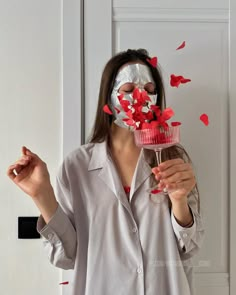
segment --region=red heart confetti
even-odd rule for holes
[[[159,126],[159,122],[157,121],[153,121],[149,122],[146,122],[142,123],[141,127],[142,131],[144,129],[155,129]]]
[[[116,106],[115,109],[118,115],[120,112],[120,111]]]
[[[182,84],[186,83],[191,82],[191,79],[189,79],[183,78],[181,81]]]
[[[157,57],[152,57],[154,58],[148,59],[147,60],[149,63],[150,64],[154,67],[156,68],[157,66],[158,61]]]
[[[119,94],[118,97],[119,101],[123,99],[124,98],[124,94]]]
[[[181,122],[171,122],[171,126],[174,126],[172,127],[177,126],[181,125]]]
[[[207,114],[203,114],[200,116],[200,120],[207,126],[209,125],[209,119]]]
[[[164,121],[165,121],[169,120],[174,114],[174,112],[171,108],[167,108],[163,110],[162,115],[164,119]]]
[[[132,94],[133,101],[124,100],[122,95],[118,96],[120,102],[120,106],[127,116],[121,120],[128,126],[134,130],[147,129],[155,129],[159,126],[165,128],[169,126],[166,121],[170,119],[174,114],[173,110],[170,108],[166,108],[162,112],[158,106],[152,104],[152,102],[146,91],[141,91],[137,88],[135,88]]]
[[[124,99],[124,94],[119,94],[118,98],[120,102],[120,108],[115,107],[115,111],[119,114],[123,110],[126,114],[126,118],[121,119],[127,126],[132,127],[131,130],[150,129],[167,128],[169,126],[166,121],[170,119],[174,114],[173,110],[169,108],[162,110],[157,106],[152,104],[152,102],[146,91],[141,91],[136,87],[132,93],[133,101],[128,100]],[[170,86],[179,88],[180,84],[185,84],[191,82],[191,79],[183,77],[182,75],[176,76],[178,75],[170,74]],[[147,62],[153,67],[157,67],[158,63],[158,57],[153,57],[151,58],[147,58]],[[209,120],[207,114],[201,114],[200,119],[207,127],[209,124]],[[103,109],[107,114],[111,115],[113,114],[111,110],[108,105],[104,105]],[[186,41],[184,41],[175,49],[178,50],[182,49],[186,47]],[[175,127],[181,125],[181,122],[170,122],[171,126]],[[156,190],[156,194],[160,192],[159,190]]]
[[[191,79],[187,79],[182,76],[177,76],[173,74],[170,77],[170,85],[173,87],[179,87],[180,84],[191,82]]]
[[[151,194],[157,194],[162,192],[162,190],[154,189],[151,191]]]
[[[108,114],[111,115],[113,114],[108,105],[106,105],[103,107],[103,111]]]
[[[63,282],[62,282],[58,285],[68,285],[70,283],[67,281]]]
[[[181,45],[175,50],[179,50],[182,49],[185,47],[186,43],[184,40]]]

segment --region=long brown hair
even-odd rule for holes
[[[117,54],[110,59],[105,66],[101,79],[98,103],[97,108],[96,116],[94,124],[91,135],[88,141],[92,143],[97,143],[105,141],[109,141],[110,134],[111,130],[111,125],[114,119],[114,117],[108,114],[103,111],[103,107],[106,105],[111,105],[111,95],[114,85],[117,74],[119,70],[124,64],[132,62],[141,62],[148,66],[152,75],[155,84],[158,97],[156,104],[163,110],[166,106],[166,101],[163,81],[160,68],[159,67],[154,67],[147,61],[151,58],[148,53],[145,49],[139,49],[137,50],[129,49],[126,51],[124,51]],[[190,158],[184,148],[180,145],[177,145],[163,150],[162,155],[163,160],[178,158],[184,159],[185,162],[191,162]],[[197,185],[192,192],[197,198],[198,192]],[[198,196],[198,212],[200,209],[200,202]],[[155,159],[154,161],[152,166],[158,165]]]

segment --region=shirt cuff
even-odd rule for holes
[[[41,214],[39,218],[38,217],[37,226],[37,230],[41,236],[52,243],[61,241],[60,237],[63,237],[67,230],[69,225],[69,221],[67,216],[59,205],[55,213],[52,217],[47,224],[45,222]]]
[[[179,247],[181,249],[185,252],[187,252],[188,246],[189,245],[191,240],[195,234],[196,230],[196,223],[195,218],[193,212],[192,214],[193,218],[193,223],[191,227],[184,227],[179,224],[176,219],[173,213],[173,210],[171,210],[171,220],[174,232],[176,236],[178,241]],[[191,211],[192,212],[192,211],[190,207],[189,207]]]

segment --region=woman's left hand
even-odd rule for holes
[[[152,171],[155,175],[155,177],[159,183],[159,189],[161,190],[166,189],[170,198],[172,203],[181,201],[186,200],[188,195],[194,187],[196,183],[195,176],[191,164],[185,162],[181,159],[172,159],[161,163],[158,167],[153,168]]]

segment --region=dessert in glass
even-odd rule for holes
[[[155,151],[157,162],[157,167],[162,161],[161,155],[163,149],[170,147],[179,143],[180,141],[180,126],[178,125],[176,126],[169,126],[163,127],[163,126],[150,129],[148,129],[134,130],[134,136],[136,145],[142,148],[151,150]],[[153,194],[157,194],[161,193],[168,194],[167,190],[160,191],[158,188],[158,181],[157,184],[153,187],[147,190],[151,195]]]

